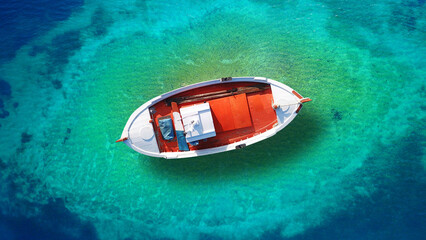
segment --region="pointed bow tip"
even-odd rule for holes
[[[122,142],[128,139],[129,138],[125,137],[123,138],[122,138],[118,140],[114,141],[117,143],[118,142]]]
[[[312,99],[308,98],[303,98],[303,100],[302,98],[300,102],[303,103],[312,101]]]

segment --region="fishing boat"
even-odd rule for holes
[[[288,125],[300,111],[304,103],[312,100],[302,97],[299,93],[283,83],[262,77],[227,77],[198,83],[180,88],[161,95],[154,98],[139,107],[130,117],[125,126],[120,139],[115,142],[123,142],[135,151],[150,156],[171,159],[193,157],[223,152],[242,148],[271,137]]]

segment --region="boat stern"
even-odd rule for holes
[[[122,141],[131,148],[138,152],[151,156],[160,157],[160,153],[157,142],[156,136],[152,122],[148,106],[140,111],[137,110],[130,118],[127,123],[122,135],[121,139],[117,141]]]

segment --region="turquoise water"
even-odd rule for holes
[[[30,38],[17,31],[14,36],[23,38],[17,46],[2,45],[7,51],[0,64],[0,133],[2,137],[0,148],[1,187],[0,192],[0,232],[7,239],[95,239],[419,239],[426,234],[425,116],[426,36],[426,6],[424,1],[264,1],[92,1],[71,1],[73,11],[62,13],[63,5],[50,11],[67,15],[32,21],[33,16],[3,24],[10,29],[22,29],[29,25],[34,31]],[[130,114],[144,102],[160,94],[185,85],[226,76],[263,76],[285,83],[313,101],[307,104],[293,122],[276,136],[242,150],[191,159],[169,160],[152,158],[138,154],[123,144],[115,144]],[[21,10],[11,5],[12,12]]]

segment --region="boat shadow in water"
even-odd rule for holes
[[[218,181],[227,177],[238,177],[238,175],[243,175],[247,177],[260,171],[264,173],[271,169],[275,169],[279,163],[282,167],[282,161],[286,161],[288,167],[295,163],[295,159],[301,159],[296,156],[302,155],[311,148],[320,137],[326,123],[314,112],[302,112],[302,113],[284,129],[272,137],[243,149],[230,151],[222,153],[193,158],[179,159],[165,159],[150,157],[148,167],[144,160],[147,156],[140,155],[141,165],[144,161],[144,168],[148,168],[151,172],[160,177],[169,178],[179,177],[179,180],[197,181]]]

